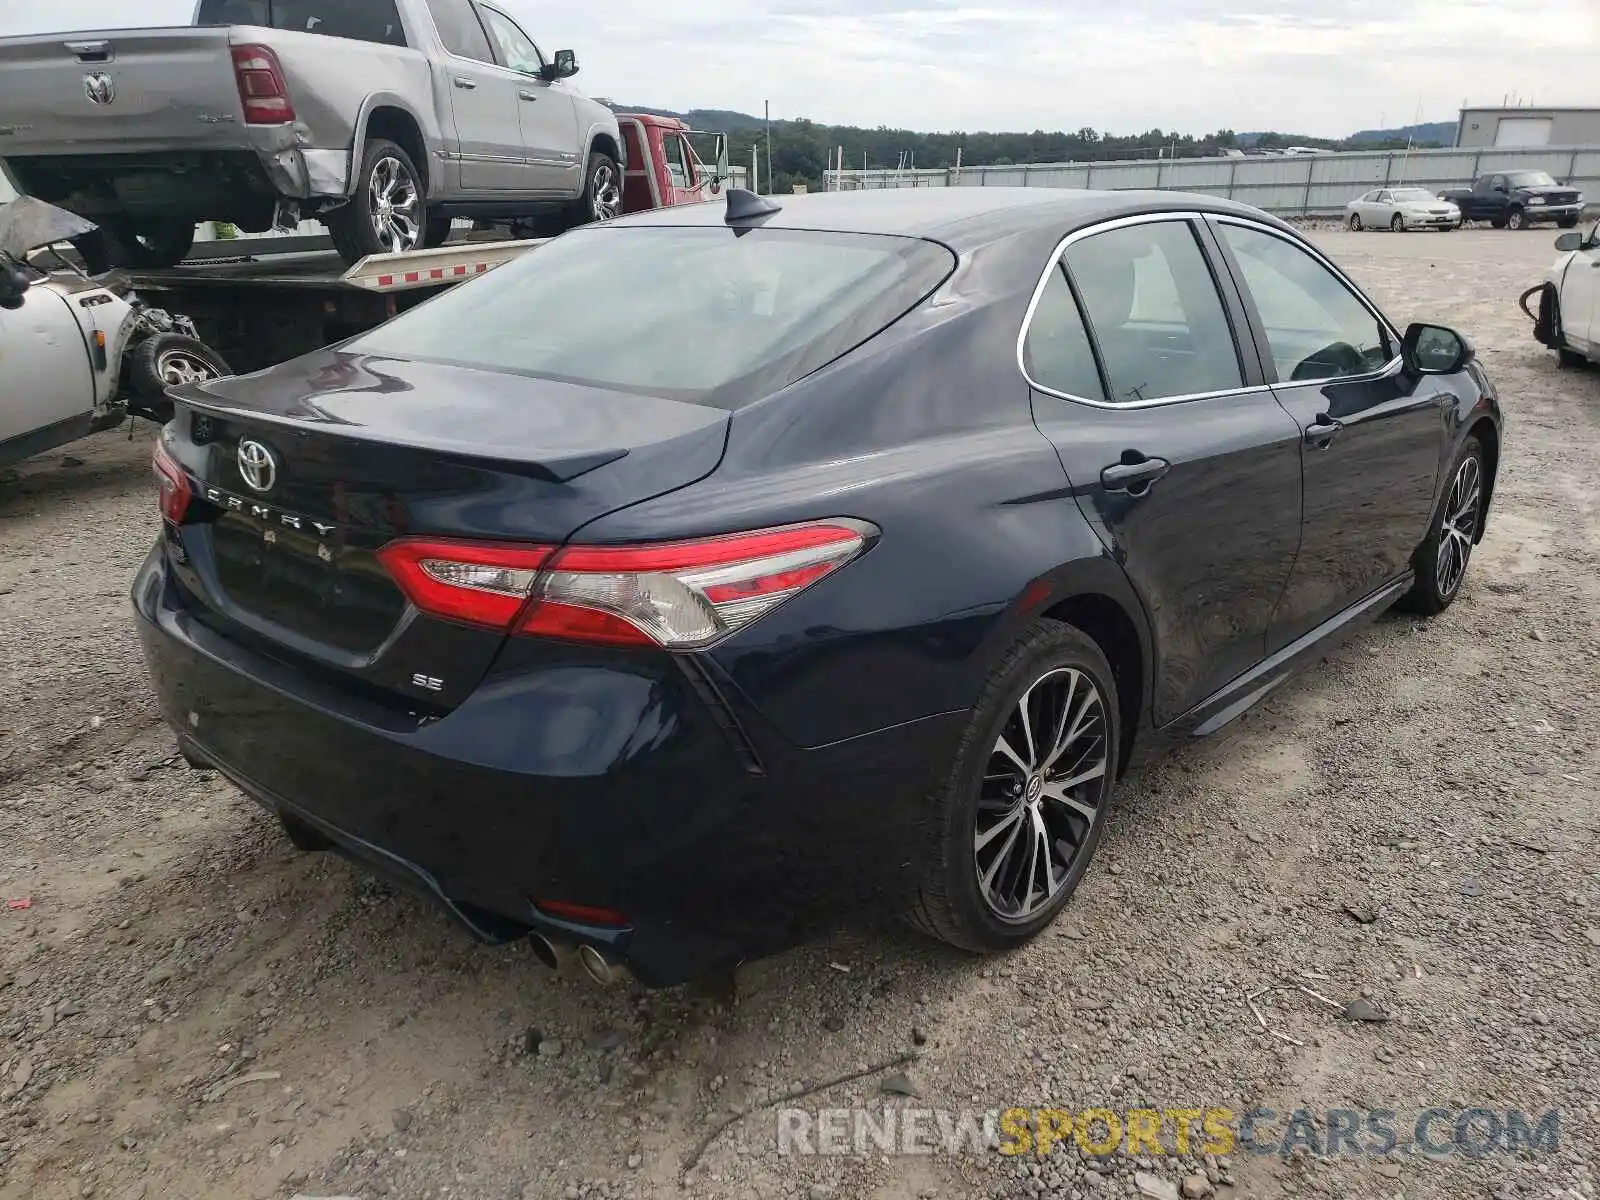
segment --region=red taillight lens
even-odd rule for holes
[[[384,547],[379,556],[413,604],[430,614],[520,634],[591,643],[689,649],[700,647],[748,624],[860,554],[875,530],[856,521],[830,521],[664,544],[619,547],[577,546],[558,551],[548,547],[406,538]]]
[[[831,521],[675,543],[632,547],[569,547],[559,552],[539,580],[533,603],[518,626],[519,633],[619,644],[653,644],[678,649],[699,647],[746,625],[855,557],[868,544],[869,528],[854,522]]]
[[[553,551],[547,547],[403,538],[386,546],[377,555],[416,608],[433,615],[507,631],[525,605],[538,572]]]
[[[247,124],[282,124],[294,121],[296,116],[278,58],[269,47],[251,44],[231,47],[231,51],[237,86]]]
[[[152,457],[152,464],[159,490],[159,506],[165,519],[175,524],[182,523],[193,494],[186,474],[159,439],[155,444]]]

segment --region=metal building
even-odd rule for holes
[[[1583,108],[1571,107],[1538,108],[1532,107],[1484,107],[1461,109],[1454,146],[1465,148],[1521,148],[1541,146],[1582,146],[1600,143],[1600,107]]]

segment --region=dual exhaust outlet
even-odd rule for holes
[[[558,944],[535,930],[528,936],[534,955],[545,965],[554,970],[560,970],[568,958],[575,956],[584,973],[598,985],[611,986],[629,978],[631,974],[625,966],[599,949],[587,943],[577,946],[575,952],[571,947]]]

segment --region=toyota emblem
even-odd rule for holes
[[[243,482],[254,491],[261,493],[269,492],[275,485],[278,471],[278,464],[275,456],[267,446],[253,439],[243,439],[238,443],[237,456],[238,467]]]
[[[88,100],[97,105],[109,105],[116,99],[116,87],[111,76],[103,72],[92,72],[84,76],[84,87]]]

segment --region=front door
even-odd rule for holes
[[[15,310],[0,309],[0,445],[90,412],[94,404],[95,384],[83,335],[67,299],[37,282],[24,294],[22,306]]]
[[[1582,345],[1590,357],[1600,351],[1600,222],[1596,222],[1586,239],[1585,248],[1573,255],[1560,284],[1560,314],[1563,333],[1574,345]]]
[[[478,6],[495,47],[499,62],[513,74],[522,153],[526,158],[529,186],[534,190],[576,195],[582,190],[581,177],[585,167],[575,146],[577,142],[576,113],[573,98],[565,82],[548,82],[541,76],[545,63],[539,48],[509,16],[492,7]]]
[[[1033,388],[1036,424],[1055,445],[1080,507],[1129,578],[1144,604],[1155,643],[1154,719],[1162,725],[1176,718],[1265,658],[1266,632],[1293,565],[1300,523],[1300,433],[1263,381],[1253,351],[1242,355],[1235,334],[1244,327],[1235,297],[1219,288],[1196,225],[1188,219],[1159,215],[1115,222],[1075,235],[1040,287],[1024,343],[1024,365]]]
[[[1285,235],[1258,225],[1217,217],[1213,225],[1243,289],[1278,399],[1294,418],[1303,436],[1304,517],[1299,558],[1269,635],[1269,648],[1278,649],[1404,573],[1431,520],[1442,457],[1449,447],[1445,410],[1455,400],[1444,377],[1412,375],[1403,368],[1397,334],[1327,263]]]

